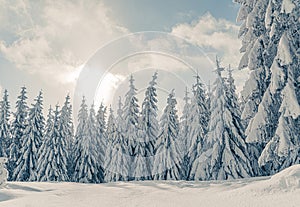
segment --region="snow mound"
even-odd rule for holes
[[[298,164],[290,167],[278,173],[271,177],[272,178],[268,181],[272,189],[277,189],[290,191],[293,190],[300,189],[300,164]]]

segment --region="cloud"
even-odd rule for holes
[[[209,55],[214,59],[213,54],[220,56],[222,61],[222,65],[227,66],[230,64],[232,68],[236,69],[238,65],[241,55],[239,52],[239,48],[241,47],[241,42],[238,38],[238,34],[239,26],[232,22],[228,21],[224,19],[217,19],[208,13],[205,15],[200,17],[197,21],[193,21],[192,23],[186,23],[177,25],[172,28],[172,34],[178,35],[183,37],[189,40],[193,43],[205,49],[208,53],[212,53]],[[239,71],[235,71],[233,74],[236,81],[239,92],[242,88],[243,82],[248,76],[248,73],[243,72]]]
[[[3,91],[1,84],[0,86],[0,96],[2,96],[2,89]]]
[[[70,84],[75,82],[76,77],[79,75],[79,68],[98,48],[111,39],[127,33],[126,29],[120,26],[112,19],[108,16],[109,10],[101,3],[95,0],[85,1],[81,0],[71,1],[30,1],[22,0],[10,1],[0,0],[0,29],[4,32],[0,32],[0,53],[18,68],[33,74],[38,74],[47,82],[51,84],[62,83]],[[14,37],[12,39],[7,36]]]

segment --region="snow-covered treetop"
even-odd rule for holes
[[[9,121],[10,111],[10,104],[8,98],[8,92],[5,88],[3,95],[3,98],[0,103],[0,117],[1,115],[0,120],[3,121],[7,122]]]

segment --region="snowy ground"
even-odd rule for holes
[[[141,182],[98,184],[52,183],[21,183],[17,182],[9,183],[4,189],[0,189],[0,206],[11,207],[23,207],[78,206],[86,207],[99,206],[172,206],[198,206],[203,206],[207,207],[216,206],[228,206],[232,207],[237,206],[273,206],[299,206],[300,200],[300,165],[295,165],[274,176],[270,177],[247,179],[233,181],[217,182],[188,182],[180,181],[152,182],[154,181]]]

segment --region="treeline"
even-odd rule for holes
[[[16,109],[10,122],[10,106],[6,89],[1,103],[0,136],[1,146],[0,150],[1,156],[8,157],[9,181],[69,181],[89,183],[96,183],[116,181],[145,180],[190,180],[233,179],[261,175],[252,164],[255,158],[249,155],[249,145],[245,141],[244,126],[241,119],[240,104],[236,94],[232,70],[228,69],[228,77],[224,78],[221,74],[224,68],[220,67],[217,60],[217,78],[214,84],[213,93],[208,93],[197,74],[192,90],[192,96],[188,97],[188,89],[184,98],[185,104],[182,117],[178,118],[176,107],[177,103],[174,90],[170,92],[160,120],[158,120],[158,113],[156,87],[157,73],[154,74],[145,92],[145,96],[140,109],[136,94],[133,77],[130,78],[129,89],[125,96],[124,106],[120,97],[116,115],[111,107],[107,118],[107,109],[102,103],[96,113],[93,104],[89,110],[84,97],[83,97],[78,116],[78,125],[75,134],[72,119],[72,108],[69,95],[61,108],[57,105],[54,109],[50,107],[46,121],[43,114],[43,96],[41,91],[29,108],[27,104],[26,88],[22,87],[16,103]]]

